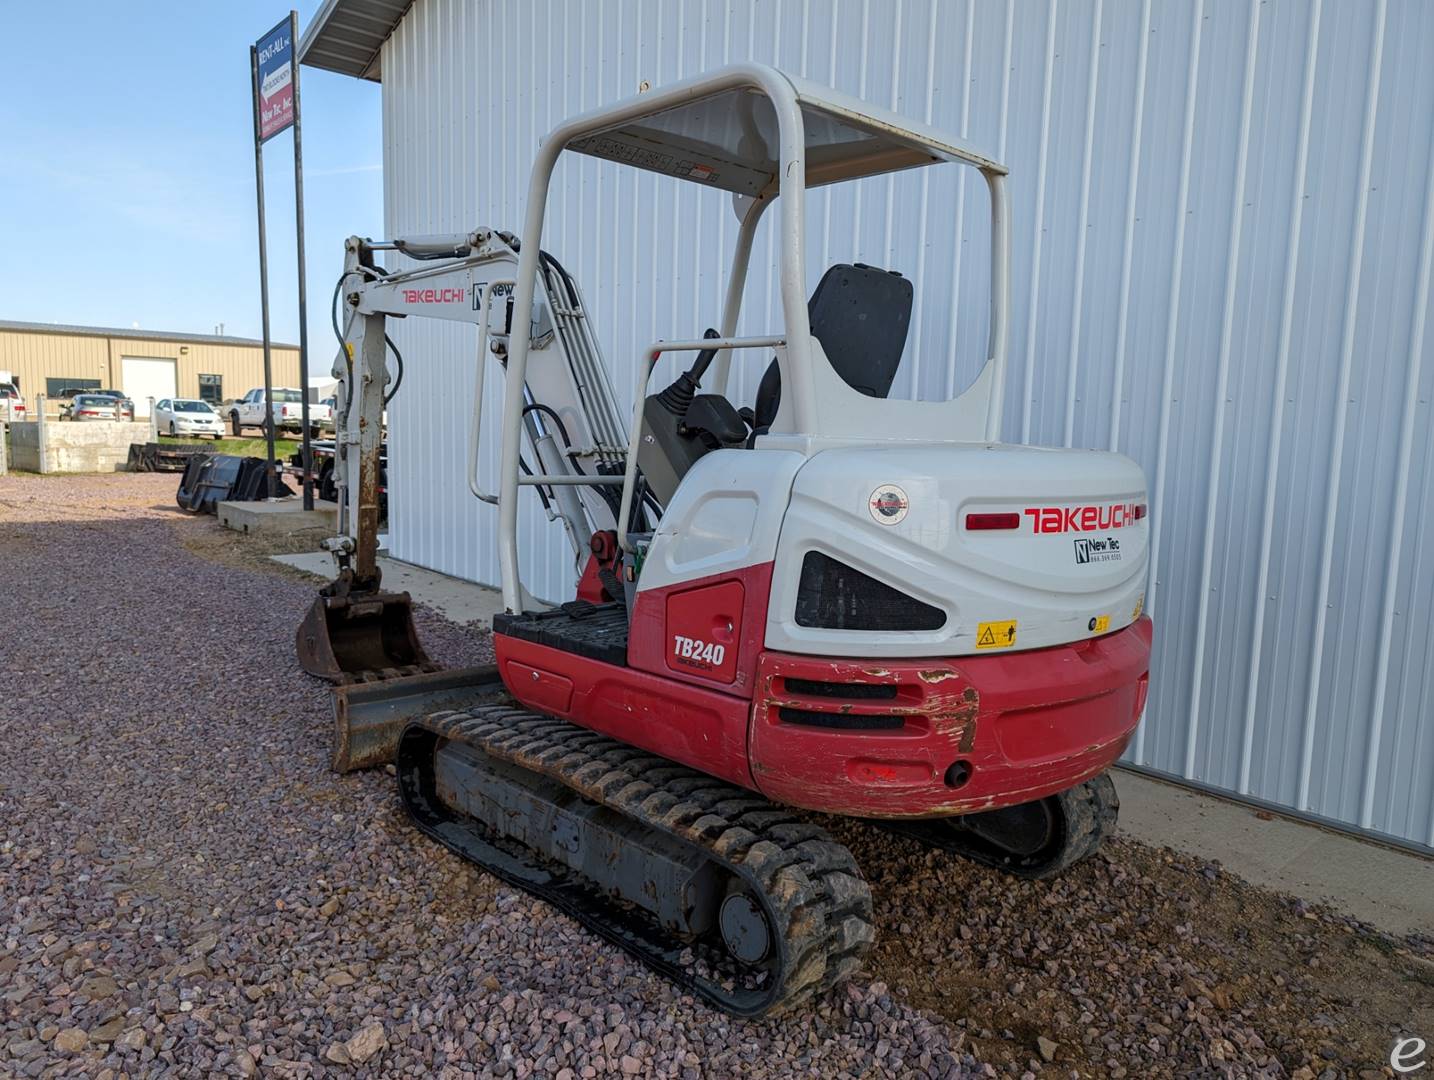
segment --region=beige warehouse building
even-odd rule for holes
[[[20,392],[33,409],[37,394],[53,399],[76,389],[120,389],[135,401],[137,415],[148,416],[149,400],[170,397],[198,398],[215,404],[240,397],[264,383],[262,343],[257,340],[227,336],[75,326],[0,320],[0,372],[12,372]],[[274,386],[301,387],[298,346],[270,343]]]

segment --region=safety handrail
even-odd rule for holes
[[[779,335],[745,338],[727,337],[668,342],[658,341],[649,346],[638,366],[633,418],[630,431],[618,525],[619,547],[629,554],[635,550],[629,539],[627,525],[630,517],[636,477],[638,452],[642,434],[644,406],[647,386],[657,362],[664,353],[751,348],[784,348],[787,340]]]

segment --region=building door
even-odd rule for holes
[[[177,396],[176,360],[170,359],[122,357],[121,371],[122,383],[121,390],[134,401],[136,418],[149,416],[150,398],[157,400]]]

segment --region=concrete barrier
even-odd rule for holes
[[[221,525],[232,530],[250,534],[277,536],[312,532],[331,537],[337,530],[337,503],[316,499],[314,510],[305,511],[299,498],[242,502],[223,501],[216,504],[216,515]]]
[[[47,473],[88,473],[121,471],[128,459],[130,445],[149,441],[150,424],[102,420],[78,422],[23,422],[10,425],[10,466],[17,470]]]

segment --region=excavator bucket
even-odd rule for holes
[[[411,599],[408,593],[352,592],[345,595],[319,595],[298,629],[296,646],[299,662],[307,673],[337,684],[376,681],[440,670],[420,645],[413,622]]]

